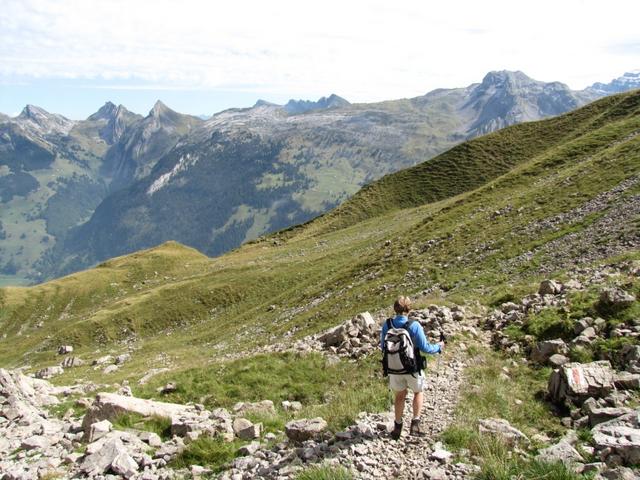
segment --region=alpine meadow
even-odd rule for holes
[[[205,0],[3,0],[0,10],[0,480],[640,480],[640,38],[638,1],[545,0],[513,7],[497,0],[446,2],[362,0],[209,2]]]

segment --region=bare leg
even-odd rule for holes
[[[396,423],[401,423],[402,421],[404,410],[405,400],[407,393],[406,389],[400,392],[396,392],[394,405],[395,413],[395,419]],[[415,397],[414,402],[415,404]]]
[[[413,408],[413,418],[416,418],[420,416],[423,404],[423,392],[421,391],[414,394],[412,406]],[[397,413],[396,416],[397,418]]]

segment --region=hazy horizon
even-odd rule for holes
[[[538,81],[561,81],[577,91],[596,82],[608,82],[626,72],[640,68],[640,33],[635,22],[640,14],[640,3],[623,0],[608,9],[592,0],[572,0],[560,3],[545,0],[524,11],[498,0],[481,3],[466,1],[453,5],[408,1],[394,7],[382,1],[327,2],[305,5],[289,0],[270,2],[247,1],[240,4],[186,0],[178,5],[169,1],[62,2],[50,0],[6,0],[0,13],[0,112],[13,116],[30,103],[74,119],[84,119],[108,100],[144,115],[158,98],[176,111],[205,116],[228,108],[252,106],[259,98],[281,104],[291,98],[313,100],[334,93],[358,104],[423,95],[433,89],[463,87],[478,81],[491,70],[519,70]]]

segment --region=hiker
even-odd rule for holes
[[[428,342],[421,323],[407,319],[411,308],[411,301],[408,297],[400,296],[394,303],[395,318],[390,318],[384,323],[381,334],[381,347],[383,351],[383,365],[385,373],[389,375],[389,381],[390,389],[395,392],[394,408],[395,412],[395,421],[391,437],[395,440],[399,439],[402,431],[405,400],[408,387],[413,391],[413,415],[410,427],[410,434],[420,436],[420,415],[423,403],[423,390],[425,379],[422,371],[426,363],[420,352],[431,354],[442,353],[444,346],[444,342],[432,344]]]

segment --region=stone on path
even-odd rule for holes
[[[325,431],[328,425],[326,421],[320,417],[310,419],[301,419],[288,422],[285,426],[285,433],[289,439],[295,442],[302,442],[316,437],[320,434]]]

